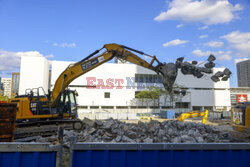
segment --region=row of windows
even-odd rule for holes
[[[130,109],[128,108],[133,109],[147,109],[147,106],[116,106],[116,109]],[[115,106],[89,106],[90,109],[115,109]],[[174,108],[189,108],[190,103],[185,103],[187,102],[179,103],[178,101],[178,105],[176,102],[176,107]],[[173,106],[149,106],[150,109],[168,109],[173,108]],[[84,109],[88,109],[88,106],[79,106],[79,108]]]
[[[138,83],[162,83],[162,78],[159,76],[155,74],[135,74],[135,82]]]

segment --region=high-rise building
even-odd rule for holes
[[[20,73],[12,73],[12,77],[11,90],[11,96],[15,96],[16,94],[17,92],[18,94],[19,88],[19,83],[20,77]]]
[[[237,66],[237,73],[238,83],[238,87],[250,87],[250,60],[245,60],[247,61],[243,61],[236,64]]]
[[[2,78],[1,81],[3,85],[4,90],[3,95],[9,97],[10,99],[11,95],[11,80],[13,79],[9,78]]]

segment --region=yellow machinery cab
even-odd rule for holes
[[[245,103],[240,103],[233,107],[231,113],[231,123],[233,127],[234,130],[245,132],[250,132],[250,103],[248,102],[243,102]]]

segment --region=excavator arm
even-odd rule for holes
[[[188,118],[201,117],[202,115],[202,123],[205,124],[208,116],[208,110],[203,111],[205,112],[198,112],[200,111],[196,112],[182,113],[177,119],[177,120],[182,122],[186,119]]]
[[[82,60],[74,64],[69,65],[60,75],[56,81],[55,84],[54,88],[50,96],[50,104],[53,108],[57,103],[61,95],[72,81],[82,75],[101,65],[106,62],[114,58],[115,57],[124,61],[128,61],[130,62],[149,69],[154,71],[159,74],[160,74],[163,78],[166,73],[164,66],[164,64],[160,63],[155,56],[153,56],[146,54],[142,52],[122,45],[114,44],[106,44],[101,49],[97,50]],[[150,57],[152,59],[149,63],[133,53],[131,51]],[[106,50],[105,52],[95,57],[92,56],[94,56],[102,50],[103,49],[107,49]],[[155,61],[158,63],[155,67],[153,64]]]

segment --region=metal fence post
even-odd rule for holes
[[[56,167],[62,167],[62,163],[63,149],[63,139],[64,131],[63,127],[59,127],[58,132],[59,149],[58,150],[56,160]]]
[[[73,146],[76,142],[76,137],[74,136],[70,138],[70,146],[69,159],[69,165],[67,166],[72,167],[73,155]]]

